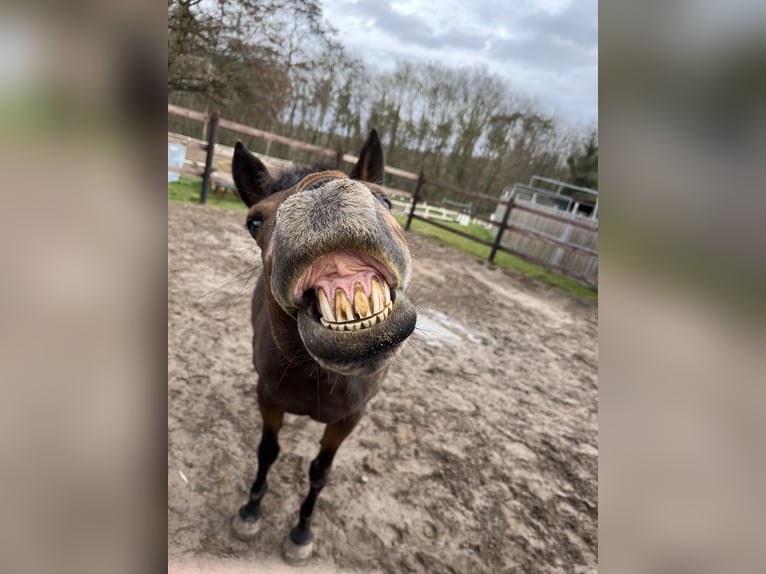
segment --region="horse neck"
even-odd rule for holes
[[[258,326],[254,324],[255,329],[262,329],[266,328],[270,330],[270,335],[283,356],[292,360],[302,354],[306,355],[307,360],[313,361],[306,350],[299,333],[296,319],[284,311],[277,302],[268,286],[268,281],[265,281],[265,287],[262,291],[264,300],[255,304],[265,305],[268,320],[260,322]],[[260,337],[266,333],[258,333]]]

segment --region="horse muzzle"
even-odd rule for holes
[[[414,306],[403,291],[398,290],[391,292],[391,301],[378,313],[370,318],[344,322],[328,322],[321,315],[318,319],[314,309],[310,304],[298,312],[297,320],[299,333],[308,352],[322,367],[347,375],[360,375],[371,374],[380,370],[400,351],[402,342],[408,338],[414,330],[417,316]]]

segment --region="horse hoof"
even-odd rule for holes
[[[314,544],[312,540],[306,544],[302,545],[295,544],[288,535],[285,539],[282,546],[283,559],[289,564],[296,566],[304,564],[312,555]]]
[[[261,524],[261,520],[249,518],[247,519],[242,519],[238,511],[232,519],[231,524],[234,535],[240,540],[246,542],[252,541],[257,535],[260,529]]]

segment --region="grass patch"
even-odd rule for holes
[[[202,179],[182,174],[177,182],[168,182],[168,202],[199,204],[201,191]],[[208,192],[207,200],[207,204],[232,210],[242,212],[247,212],[247,208],[232,190],[228,190],[223,194],[219,196],[215,194],[211,188]]]
[[[550,271],[541,266],[498,250],[494,263],[503,268],[523,274],[576,295],[592,300],[598,300],[598,293],[597,289],[584,285],[575,280]],[[487,261],[491,248],[414,218],[410,230],[436,239],[447,245],[465,253]],[[464,226],[454,223],[444,223],[448,226],[473,235],[481,239],[491,241],[495,238],[487,229],[475,224]],[[396,215],[396,219],[404,226],[407,216]]]

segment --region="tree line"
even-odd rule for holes
[[[347,151],[358,149],[373,126],[381,133],[388,165],[415,172],[424,170],[429,178],[498,197],[505,187],[537,175],[597,188],[598,144],[596,131],[578,130],[540,112],[532,100],[514,92],[504,80],[480,67],[454,67],[437,63],[397,62],[392,72],[369,70],[359,58],[349,54],[337,38],[337,32],[324,21],[319,3],[315,0],[168,0],[168,100],[172,103],[207,112],[217,110],[228,119],[329,148]],[[289,151],[256,139],[246,142],[254,151],[287,157]],[[199,128],[183,118],[169,117],[169,129],[193,135]],[[232,145],[238,136],[221,130],[219,141]],[[400,181],[388,181],[393,187],[408,188]]]

